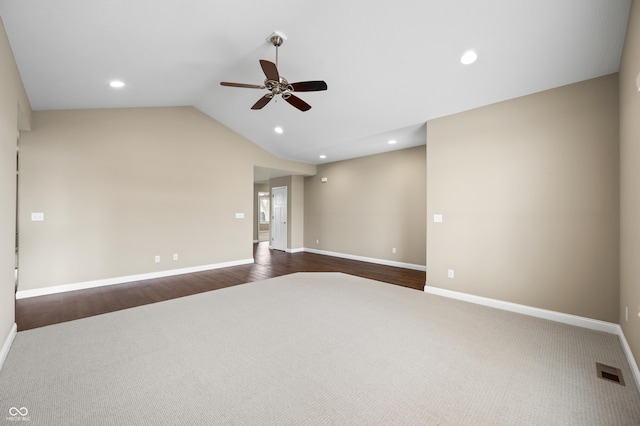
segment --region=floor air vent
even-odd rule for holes
[[[625,386],[625,382],[620,369],[602,364],[600,363],[596,363],[597,375],[598,377],[608,381],[611,381],[619,384]]]

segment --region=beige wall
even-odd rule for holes
[[[416,265],[424,265],[426,256],[425,249],[426,172],[425,145],[407,149],[349,160],[319,165],[317,176],[305,178],[305,247],[314,249]],[[320,183],[324,176],[328,179],[328,183]],[[391,253],[394,246],[397,253]]]
[[[430,121],[427,125],[427,252],[427,285],[617,323],[619,304],[619,270],[618,101],[617,74],[555,89]],[[434,223],[433,214],[443,214],[443,223]],[[447,269],[455,270],[455,279],[447,278]]]
[[[1,19],[0,22],[0,201],[0,349],[4,343],[15,321],[14,302],[15,287],[14,282],[15,256],[16,186],[16,154],[18,134],[18,130],[28,130],[30,126],[30,107]]]
[[[254,166],[277,168],[313,175],[315,166],[278,159],[192,107],[163,108],[120,109],[34,112],[34,130],[21,139],[20,232],[20,290],[24,290],[146,273],[252,259],[254,203]],[[31,222],[29,212],[45,212],[44,222]],[[244,213],[245,219],[235,219],[235,213]],[[179,253],[179,261],[172,260],[172,253]],[[161,263],[153,262],[156,255],[161,257]]]
[[[620,323],[636,361],[640,363],[640,195],[640,94],[634,81],[640,72],[640,3],[636,0],[632,4],[620,70],[620,121],[621,203],[621,275],[620,298]],[[629,312],[629,321],[625,317],[625,310],[628,306]]]

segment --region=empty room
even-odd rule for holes
[[[638,0],[334,1],[177,1],[137,2],[0,0],[0,424],[69,425],[154,424],[337,425],[640,425],[640,154],[640,5]]]

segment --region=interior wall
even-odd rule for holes
[[[427,125],[427,249],[428,285],[481,296],[612,322],[618,322],[619,299],[619,179],[618,75],[607,76],[515,99],[431,121]],[[434,214],[443,214],[443,223],[434,223]],[[448,278],[448,269],[454,270],[454,278]]]
[[[279,159],[192,107],[171,107],[34,112],[34,130],[21,140],[20,233],[21,239],[20,290],[25,290],[147,273],[241,261],[252,260],[253,224],[254,166],[293,170],[305,174],[313,174],[316,166]],[[44,222],[30,221],[30,212],[44,212]],[[236,218],[236,213],[243,213],[245,218]],[[155,256],[160,256],[160,263],[155,263]]]
[[[635,84],[640,72],[640,3],[634,0],[631,9],[620,70],[620,155],[621,169],[620,173],[621,189],[621,256],[620,323],[626,338],[637,362],[640,363],[640,208],[640,91]],[[628,321],[626,314],[628,309]]]
[[[305,178],[305,219],[304,246],[309,248],[350,255],[423,266],[426,258],[425,228],[426,200],[426,161],[425,146],[411,148],[348,160],[318,165],[317,175]],[[322,178],[327,178],[327,182],[322,184]],[[392,253],[392,248],[396,248],[396,253]]]
[[[16,201],[16,155],[18,135],[19,130],[29,130],[31,112],[30,105],[19,74],[3,23],[0,18],[0,171],[0,345],[1,349],[15,322],[15,280],[14,276],[15,264]]]

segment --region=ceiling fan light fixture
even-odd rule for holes
[[[227,82],[219,82],[223,86],[262,89],[267,89],[268,92],[259,99],[251,108],[253,110],[260,110],[278,95],[285,101],[294,107],[301,111],[308,111],[312,107],[303,100],[291,92],[311,92],[327,90],[327,83],[321,80],[313,81],[305,81],[290,83],[280,75],[278,68],[278,47],[282,45],[286,39],[285,35],[277,31],[270,35],[267,39],[276,49],[276,63],[266,60],[259,60],[260,65],[266,78],[263,85],[239,83]]]
[[[468,50],[461,56],[460,60],[462,64],[467,65],[473,64],[476,61],[478,56],[476,52],[472,50]]]

